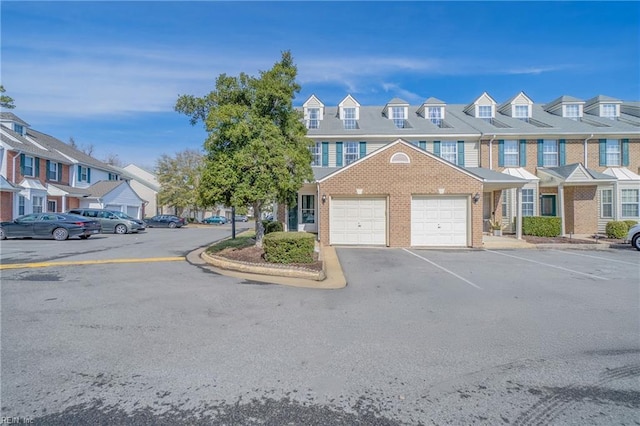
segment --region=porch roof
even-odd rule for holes
[[[603,174],[616,177],[620,181],[640,181],[640,175],[639,175],[624,167],[617,167],[613,168],[607,168],[603,173]]]
[[[30,189],[37,190],[46,191],[46,188],[42,185],[40,181],[36,179],[26,178],[24,178],[20,184],[21,187],[25,189]]]
[[[617,181],[617,177],[602,173],[586,168],[580,163],[556,167],[538,168],[538,174],[540,178],[540,186],[548,187],[562,184],[567,185],[573,185],[577,186],[605,184]]]
[[[10,182],[4,177],[0,175],[0,189],[1,191],[10,192],[18,192],[22,190],[22,188],[18,186],[14,185]]]
[[[520,188],[529,183],[529,181],[520,177],[504,173],[498,172],[494,170],[478,167],[474,168],[468,167],[466,170],[478,177],[483,181],[483,188],[485,192],[507,189],[514,188]]]
[[[80,198],[88,197],[89,195],[88,191],[83,188],[78,188],[60,184],[56,184],[48,183],[48,194],[52,196],[68,196]]]

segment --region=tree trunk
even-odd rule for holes
[[[261,218],[261,213],[262,203],[254,203],[253,206],[255,221],[255,231],[256,247],[262,247],[262,242],[264,235],[264,229]]]

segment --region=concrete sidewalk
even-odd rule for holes
[[[551,249],[590,250],[599,250],[620,249],[629,248],[629,244],[614,243],[606,241],[601,241],[594,239],[592,234],[576,234],[571,236],[571,239],[581,241],[589,242],[591,244],[579,243],[539,243],[535,244],[527,242],[524,238],[520,240],[516,239],[514,235],[492,236],[494,235],[483,235],[483,248],[492,250],[497,249],[515,249],[519,248],[540,249]]]

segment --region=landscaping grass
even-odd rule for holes
[[[227,239],[214,244],[206,249],[206,253],[213,254],[219,252],[227,248],[241,249],[255,245],[255,231],[247,231],[240,234],[236,235],[236,239]]]

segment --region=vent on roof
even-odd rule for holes
[[[543,128],[547,128],[554,127],[546,123],[541,122],[532,118],[530,118],[528,122],[533,125],[537,127]]]
[[[602,123],[588,119],[587,119],[583,117],[580,121],[595,127],[612,127],[607,124],[603,123]]]

